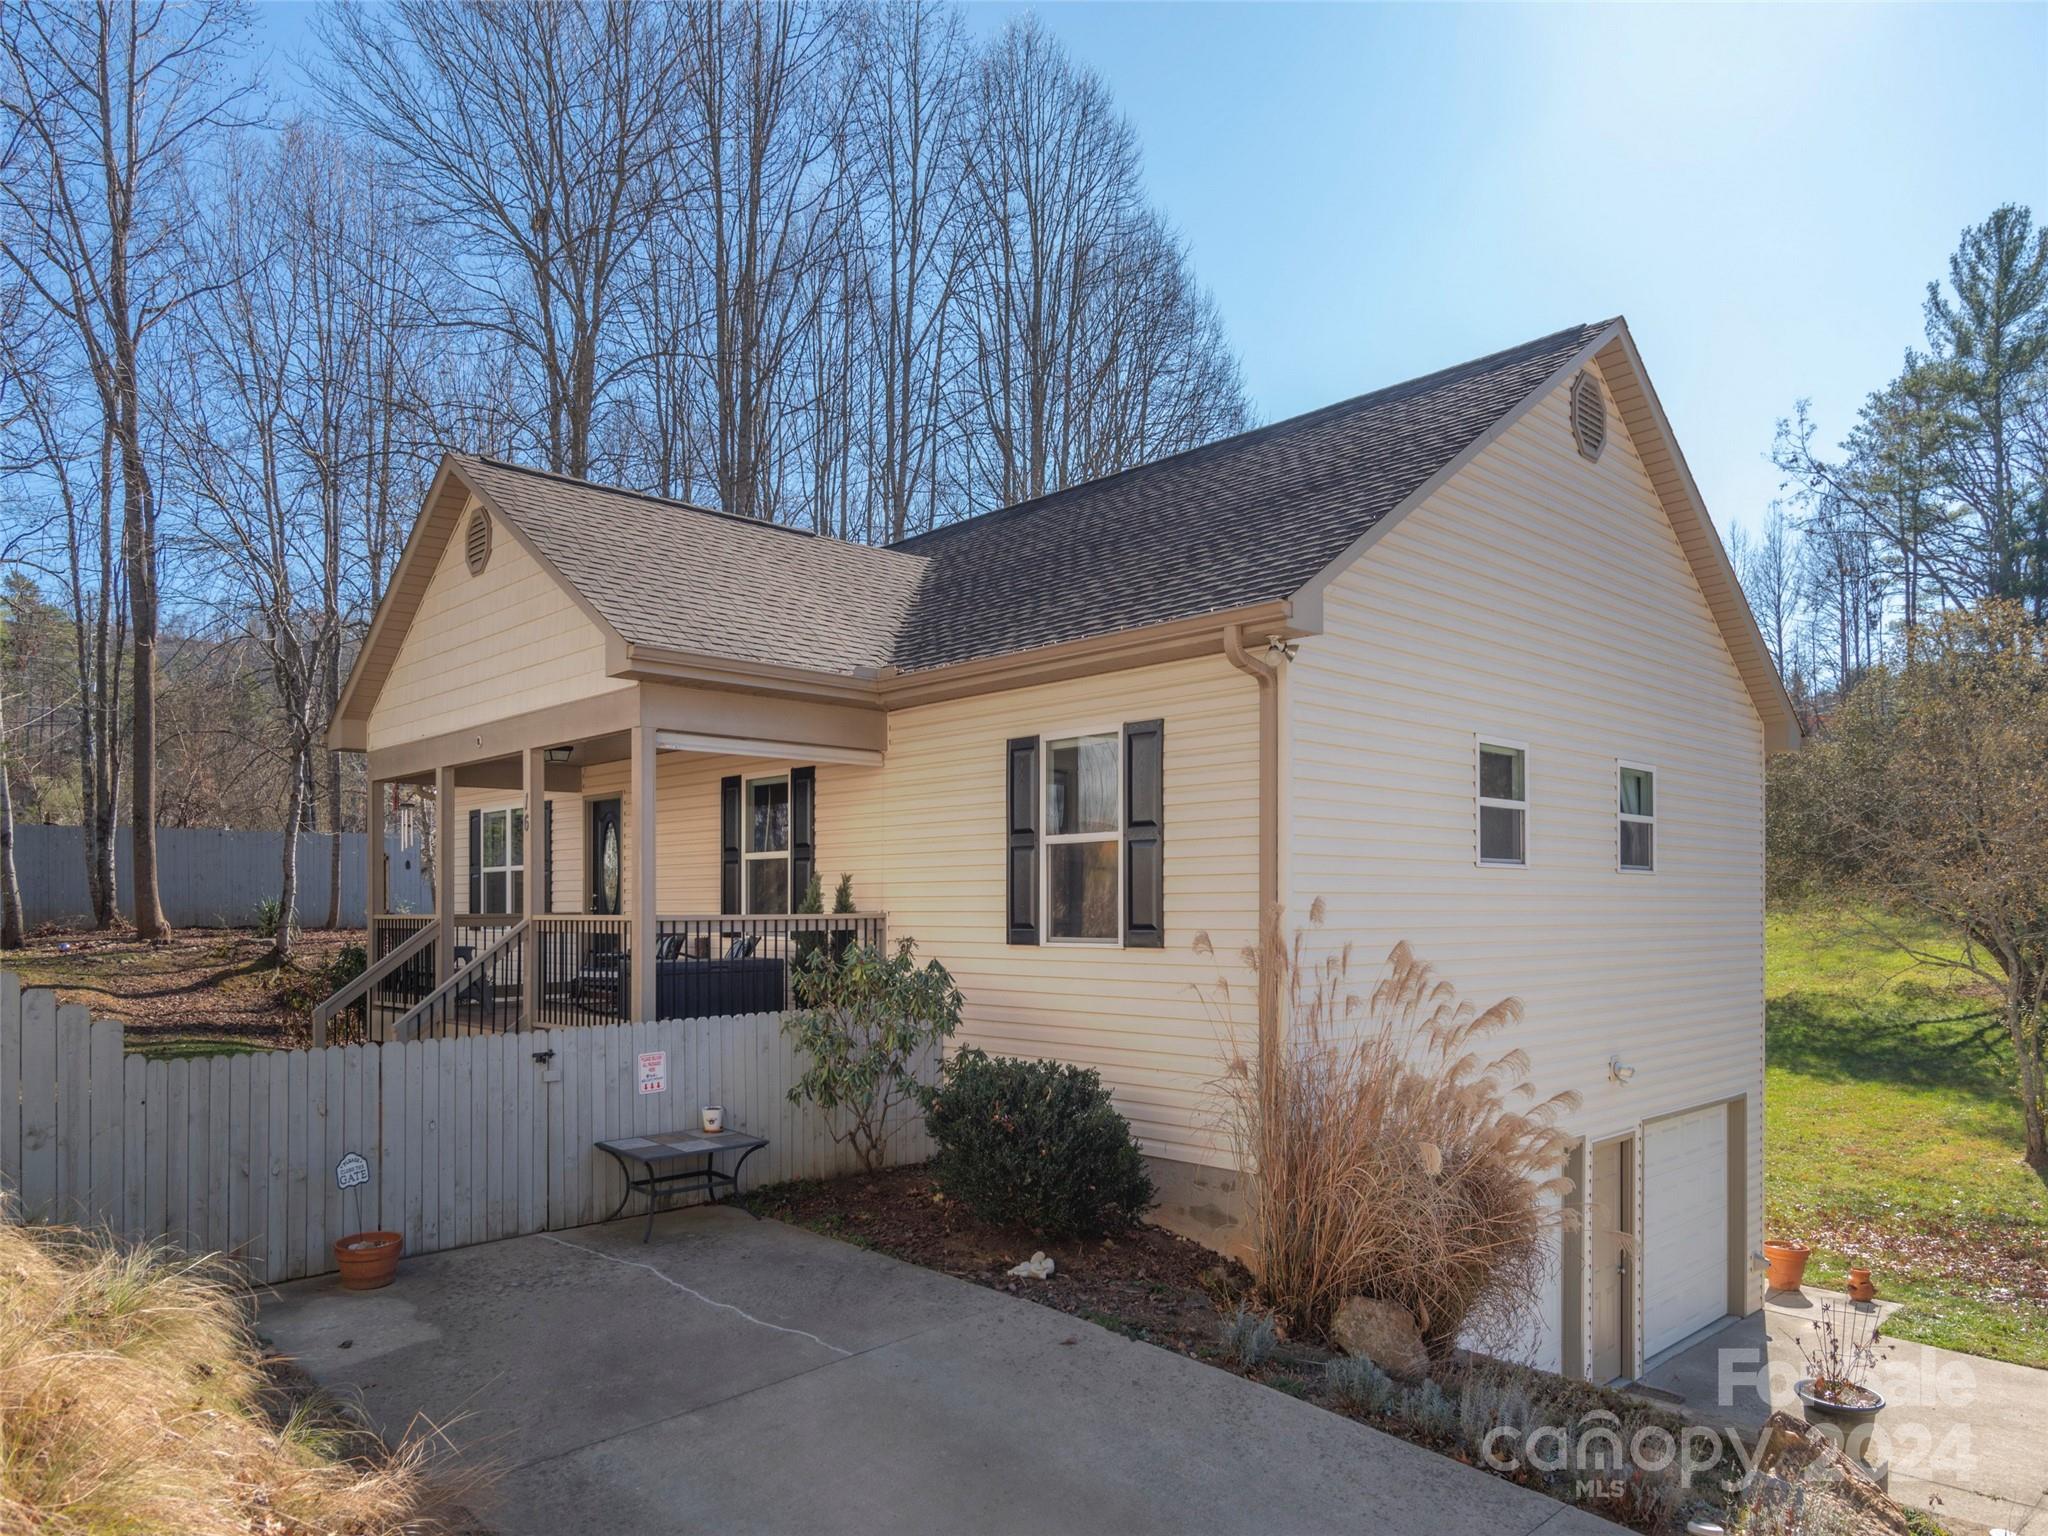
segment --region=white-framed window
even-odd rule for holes
[[[1618,868],[1624,873],[1650,873],[1655,871],[1655,839],[1656,817],[1655,785],[1656,771],[1652,766],[1620,761],[1617,765],[1618,810]]]
[[[1527,753],[1523,745],[1481,737],[1475,740],[1477,811],[1477,863],[1487,866],[1522,866],[1528,863],[1527,817],[1528,813]]]
[[[745,840],[743,845],[744,909],[748,914],[782,914],[790,911],[790,843],[791,821],[790,784],[788,775],[748,780],[745,786]]]
[[[1041,825],[1045,828],[1041,857],[1045,943],[1120,944],[1123,840],[1122,734],[1117,728],[1041,738]]]
[[[480,912],[497,914],[514,913],[524,911],[524,871],[525,811],[522,807],[482,811],[479,820],[480,855],[478,865],[481,877]]]

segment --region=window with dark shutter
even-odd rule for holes
[[[1036,945],[1040,940],[1038,889],[1038,833],[1039,811],[1038,776],[1039,742],[1036,736],[1011,739],[1006,746],[1006,921],[1007,943]]]
[[[1125,789],[1123,942],[1130,947],[1164,947],[1163,882],[1163,720],[1128,723],[1123,728]]]
[[[721,854],[720,875],[720,913],[739,913],[742,909],[741,881],[742,877],[741,823],[742,819],[742,780],[739,775],[722,778],[720,789]]]
[[[482,816],[480,810],[472,809],[468,814],[468,900],[466,910],[473,914],[483,912],[482,859]]]

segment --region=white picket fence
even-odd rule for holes
[[[813,1107],[790,1104],[787,1091],[804,1069],[774,1015],[602,1025],[461,1038],[160,1060],[125,1053],[121,1028],[0,971],[0,1186],[10,1197],[9,1217],[103,1227],[123,1237],[234,1255],[258,1283],[332,1271],[335,1239],[365,1229],[400,1231],[411,1255],[604,1220],[620,1202],[622,1174],[595,1141],[693,1127],[704,1104],[723,1105],[728,1125],[769,1139],[745,1166],[743,1187],[851,1172],[857,1163]],[[915,1161],[931,1150],[913,1110],[890,1148],[894,1160]],[[639,1092],[639,1057],[666,1053],[666,1091]],[[368,1162],[369,1182],[342,1190],[336,1168],[352,1152]]]

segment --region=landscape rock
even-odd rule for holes
[[[1767,1422],[1755,1456],[1755,1476],[1747,1502],[1760,1514],[1778,1507],[1804,1507],[1811,1516],[1817,1503],[1842,1520],[1842,1528],[1877,1536],[1910,1536],[1911,1528],[1904,1509],[1881,1489],[1863,1466],[1841,1452],[1820,1430],[1784,1412],[1774,1412]]]
[[[1400,1305],[1353,1295],[1338,1306],[1331,1325],[1332,1340],[1349,1356],[1367,1358],[1390,1374],[1408,1377],[1425,1376],[1429,1361],[1421,1333],[1412,1315]]]

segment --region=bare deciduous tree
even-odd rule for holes
[[[195,289],[180,255],[180,239],[191,210],[188,169],[209,136],[237,119],[245,88],[224,78],[225,59],[243,28],[242,10],[230,0],[98,0],[90,6],[23,0],[0,9],[0,134],[0,196],[8,216],[0,224],[0,255],[66,330],[97,393],[106,445],[120,466],[123,559],[132,628],[131,753],[134,915],[138,934],[154,940],[168,933],[157,888],[155,730],[159,566],[156,497],[146,436],[152,361],[147,350],[158,328],[191,300]]]
[[[454,223],[470,247],[474,302],[467,322],[500,336],[533,374],[539,389],[537,439],[549,466],[580,478],[590,473],[594,423],[601,405],[631,364],[611,342],[626,277],[653,222],[676,194],[674,129],[689,56],[676,33],[686,10],[638,0],[597,0],[586,6],[515,0],[487,5],[402,0],[385,10],[342,7],[326,13],[321,30],[338,66],[325,82],[333,116],[387,148],[419,200]]]
[[[1136,139],[1097,77],[1073,64],[1035,18],[1013,23],[980,61],[969,177],[973,225],[963,296],[971,357],[964,410],[979,449],[969,468],[979,501],[998,505],[1021,500],[1237,430],[1247,415],[1240,384],[1209,307],[1186,274],[1184,254],[1142,199]]]

